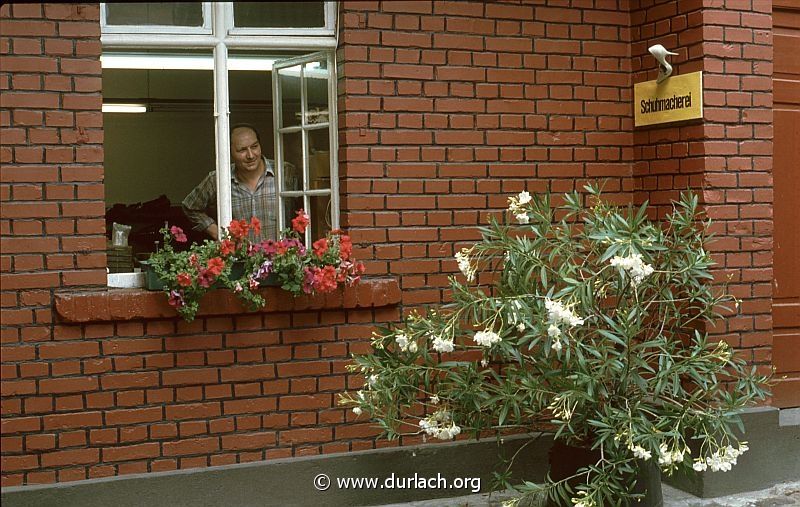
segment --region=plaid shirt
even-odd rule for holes
[[[232,216],[234,220],[242,219],[249,220],[253,215],[261,221],[262,227],[261,239],[276,239],[277,233],[277,216],[276,185],[273,168],[273,161],[265,158],[266,170],[259,180],[254,191],[236,178],[235,168],[231,167],[231,196]],[[216,171],[211,171],[187,196],[182,203],[183,211],[194,225],[194,230],[203,231],[217,222],[208,213],[216,214],[217,199],[216,176]],[[292,188],[291,184],[286,188]]]

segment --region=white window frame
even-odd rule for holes
[[[114,49],[135,51],[145,49],[166,49],[174,52],[180,49],[213,49],[215,140],[217,159],[217,223],[223,227],[228,227],[232,218],[231,205],[230,137],[228,72],[229,68],[228,49],[281,49],[291,51],[327,51],[331,75],[329,85],[329,117],[331,137],[330,153],[331,201],[331,218],[335,229],[339,227],[337,137],[335,50],[337,46],[336,31],[336,2],[325,1],[326,29],[233,29],[233,2],[204,2],[204,27],[207,23],[211,28],[210,35],[193,28],[191,32],[171,30],[177,27],[118,25],[109,28],[105,23],[105,4],[101,4],[101,41],[103,50]],[[283,215],[278,215],[278,228],[285,227]]]
[[[336,88],[329,83],[328,90],[329,113],[327,122],[308,123],[307,98],[307,88],[302,79],[306,63],[325,59],[330,81],[336,79],[334,56],[332,52],[318,52],[276,62],[273,66],[273,114],[275,158],[277,164],[282,164],[284,160],[282,134],[301,132],[302,147],[302,188],[296,192],[283,190],[282,172],[278,170],[277,186],[279,190],[278,221],[278,229],[286,228],[285,217],[284,197],[302,197],[304,210],[311,209],[310,197],[324,197],[330,195],[332,229],[339,229],[338,202],[338,178],[331,176],[329,189],[310,189],[308,131],[328,128],[331,166],[337,165],[336,150],[337,125],[335,112],[332,107],[336,101]],[[300,87],[301,101],[300,124],[286,127],[283,126],[283,103],[278,71],[300,65],[301,82]],[[311,227],[305,231],[306,244],[311,244]],[[317,221],[324,217],[316,217]]]

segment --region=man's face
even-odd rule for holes
[[[261,146],[254,132],[248,128],[238,128],[233,132],[231,140],[231,152],[236,170],[243,174],[254,172],[261,172],[263,164]]]

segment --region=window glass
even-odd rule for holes
[[[194,27],[203,26],[202,2],[165,2],[151,3],[106,3],[106,25],[152,25]]]
[[[193,231],[191,223],[182,211],[181,202],[204,177],[215,168],[215,143],[213,107],[213,76],[211,71],[162,69],[107,69],[103,70],[103,106],[118,104],[142,104],[146,111],[134,114],[105,112],[103,116],[105,141],[104,146],[105,185],[107,230],[110,234],[114,222],[132,227],[127,240],[134,256],[141,260],[154,251],[162,236],[158,232],[165,222],[182,227],[192,241],[202,241],[207,236],[201,231]],[[216,218],[215,206],[206,211]]]
[[[278,70],[281,92],[282,120],[282,127],[289,127],[301,125],[301,66],[297,65],[291,67]]]
[[[242,28],[309,28],[324,27],[325,23],[324,16],[324,1],[316,2],[234,2],[234,26]]]

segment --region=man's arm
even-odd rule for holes
[[[201,231],[205,231],[215,239],[218,239],[218,227],[214,219],[209,216],[206,211],[212,204],[216,205],[216,176],[215,172],[210,172],[187,196],[182,203],[182,208],[188,219],[192,222],[194,230]]]

